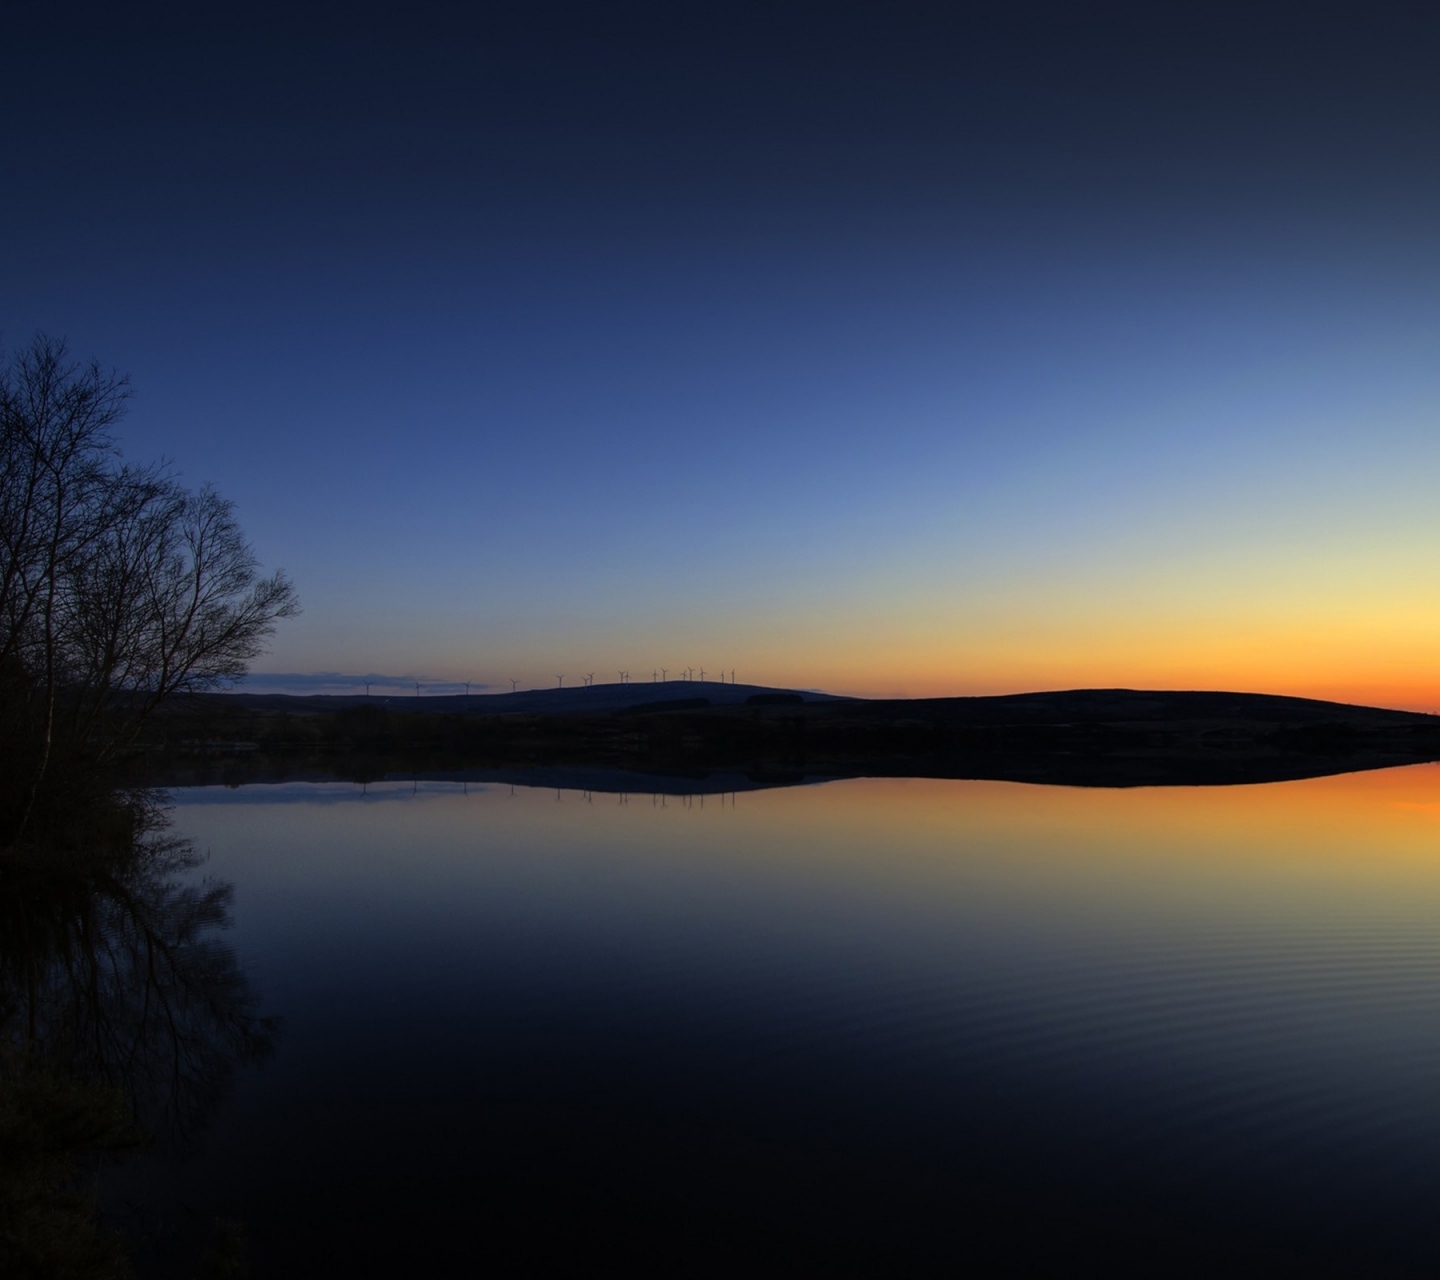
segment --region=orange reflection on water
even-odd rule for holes
[[[1373,914],[1440,913],[1440,765],[1431,764],[1280,783],[1244,786],[1111,789],[1039,786],[1006,782],[868,778],[782,792],[741,795],[739,813],[749,819],[732,825],[730,849],[783,860],[792,867],[817,864],[877,893],[1000,894],[1053,902],[1133,908],[1140,898],[1166,913],[1214,910],[1285,917],[1318,913],[1329,919]],[[751,827],[753,842],[743,838],[737,828]]]

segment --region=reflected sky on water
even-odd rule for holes
[[[205,874],[235,883],[233,943],[265,1005],[286,1027],[274,1059],[246,1077],[183,1174],[190,1203],[246,1222],[260,1275],[381,1257],[511,1264],[622,1251],[694,1266],[784,1257],[860,1267],[1002,1259],[1035,1268],[1164,1249],[1201,1267],[1252,1262],[1427,1270],[1440,1260],[1426,1205],[1440,1166],[1440,766],[1417,767],[1258,787],[1090,790],[944,780],[860,780],[691,799],[454,783],[300,784],[177,791],[176,830],[210,852]]]

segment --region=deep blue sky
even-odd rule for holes
[[[733,6],[418,8],[52,11],[0,45],[0,118],[6,122],[0,226],[0,339],[13,346],[41,329],[132,375],[136,395],[124,443],[232,496],[261,555],[296,578],[307,614],[283,629],[262,668],[553,684],[553,673],[722,665],[747,678],[865,692],[946,692],[1088,683],[1232,684],[1440,705],[1436,475],[1440,398],[1440,12],[1429,6],[984,6]]]

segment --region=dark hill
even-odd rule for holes
[[[245,754],[258,769],[337,768],[371,776],[416,769],[596,769],[703,780],[708,774],[767,780],[868,775],[1006,779],[1084,785],[1196,784],[1262,782],[1440,759],[1440,718],[1423,714],[1264,694],[1192,691],[1077,690],[988,697],[899,700],[850,699],[752,686],[674,681],[469,697],[397,698],[210,695],[156,722],[148,760]]]
[[[307,695],[228,693],[207,696],[257,711],[276,712],[324,713],[357,706],[379,707],[395,714],[527,715],[532,716],[587,716],[643,707],[651,703],[691,702],[701,697],[716,707],[741,705],[754,695],[780,695],[802,701],[847,701],[831,694],[709,681],[670,681],[595,684],[587,686],[524,690],[512,693],[435,695]]]
[[[1295,726],[1328,723],[1373,727],[1440,723],[1440,717],[1422,713],[1267,694],[1203,691],[1147,691],[1120,689],[1042,692],[996,696],[925,699],[853,700],[816,709],[812,714],[843,717],[853,711],[867,719],[902,717],[936,723],[978,725],[1200,724],[1260,724]]]
[[[869,757],[878,773],[903,772],[917,751],[948,775],[1105,785],[1234,783],[1268,781],[1440,759],[1440,718],[1425,714],[1274,695],[1201,691],[1142,691],[1117,689],[1063,691],[990,697],[877,701],[804,707],[807,726],[818,740],[847,743],[850,751]]]

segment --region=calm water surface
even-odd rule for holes
[[[177,791],[175,828],[211,854],[201,874],[235,884],[233,944],[267,1012],[285,1019],[273,1058],[241,1076],[192,1155],[130,1170],[122,1193],[244,1223],[257,1276],[336,1274],[382,1264],[520,1271],[553,1261],[615,1257],[697,1272],[779,1260],[825,1270],[954,1269],[959,1262],[1073,1273],[1120,1259],[1265,1270],[1289,1261],[1350,1274],[1440,1270],[1434,1194],[1440,1186],[1440,768],[1422,767],[1258,787],[1098,791],[961,781],[853,781],[696,799],[438,783],[274,785]]]

